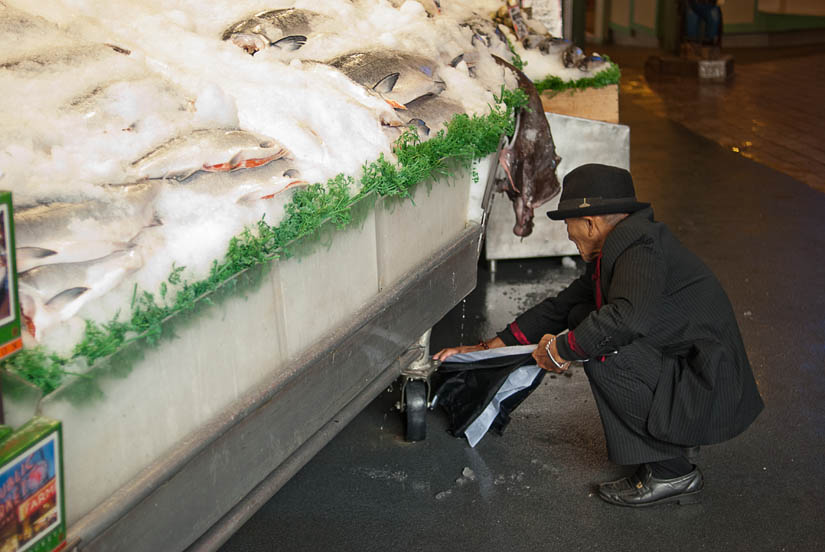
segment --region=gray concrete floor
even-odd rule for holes
[[[707,477],[701,505],[658,507],[639,511],[608,506],[593,495],[592,485],[625,472],[607,461],[600,422],[583,371],[574,368],[570,377],[550,377],[521,405],[503,436],[487,435],[475,449],[444,432],[445,420],[439,411],[428,414],[428,439],[417,443],[403,442],[401,416],[392,409],[399,389],[381,394],[226,543],[222,551],[555,550],[825,550],[825,261],[825,194],[696,133],[624,93],[621,103],[622,122],[631,126],[631,164],[639,199],[652,202],[658,219],[663,221],[716,272],[731,297],[766,408],[750,429],[730,442],[703,448],[698,462]],[[568,283],[581,270],[562,267],[559,259],[501,262],[494,282],[484,263],[479,264],[479,287],[434,328],[433,349],[461,342],[474,343],[506,324],[517,313]],[[473,478],[461,477],[465,467],[473,470]]]

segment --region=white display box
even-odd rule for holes
[[[557,208],[560,194],[534,211],[534,228],[532,234],[524,238],[515,235],[512,230],[515,223],[515,216],[512,204],[504,194],[495,194],[486,236],[485,255],[486,260],[512,259],[570,255],[578,254],[576,247],[567,237],[566,227],[563,221],[553,221],[546,216],[546,212]],[[562,158],[556,171],[559,182],[563,182],[564,176],[574,168],[587,163],[600,163],[630,169],[630,130],[628,126],[550,113],[546,113],[558,155]]]
[[[164,324],[163,337],[154,346],[139,341],[96,363],[84,378],[75,378],[44,398],[24,392],[15,406],[21,419],[36,405],[36,413],[63,421],[66,482],[66,510],[69,527],[81,520],[84,528],[121,497],[135,492],[134,487],[171,454],[177,457],[190,439],[201,434],[226,412],[243,406],[262,386],[275,387],[296,377],[294,359],[336,339],[336,333],[384,296],[380,294],[467,233],[468,206],[473,170],[463,170],[453,177],[419,185],[414,191],[414,204],[408,200],[389,202],[366,197],[353,208],[353,223],[342,230],[328,222],[315,234],[299,240],[289,248],[290,256],[246,270],[200,301],[194,312],[171,317]],[[329,403],[305,405],[327,417],[370,382],[336,373],[341,397],[330,397]],[[284,451],[301,445],[290,443]]]

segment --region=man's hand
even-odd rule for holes
[[[433,355],[433,359],[443,361],[455,354],[471,352],[483,350],[486,348],[480,344],[477,345],[460,346],[456,347],[446,348]],[[495,348],[504,347],[505,343],[498,337],[495,338],[486,342],[487,349],[491,349]]]
[[[542,369],[556,373],[561,373],[565,371],[569,368],[570,362],[564,360],[560,357],[557,349],[554,335],[547,334],[542,337],[538,346],[532,356],[536,361],[538,366]],[[560,369],[547,355],[548,342],[550,352],[561,367]]]

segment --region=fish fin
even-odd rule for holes
[[[307,37],[302,35],[291,35],[293,36],[288,36],[271,43],[270,46],[274,46],[286,51],[294,51],[301,48],[307,41]]]
[[[284,190],[289,189],[293,187],[306,187],[310,185],[308,181],[302,180],[297,180],[290,182],[284,189]]]
[[[202,168],[207,171],[212,172],[226,172],[232,170],[232,166],[231,163],[217,163],[219,164],[210,165],[204,164]]]
[[[472,37],[471,42],[472,46],[476,46],[480,45],[489,48],[491,44],[489,38],[486,34],[479,32],[475,32]]]
[[[400,76],[400,73],[396,72],[390,74],[386,76],[380,80],[373,86],[373,90],[379,93],[385,94],[391,92],[394,88]]]
[[[254,168],[266,165],[267,164],[284,156],[287,150],[281,149],[277,154],[270,156],[258,158],[247,159],[241,162],[236,166],[231,170],[242,168]]]
[[[385,99],[385,102],[395,109],[403,110],[407,110],[408,108],[404,105],[397,102],[393,100],[387,99]]]
[[[240,166],[243,161],[243,157],[242,152],[237,152],[228,162],[219,164],[222,168],[218,170],[225,171],[232,171],[236,169]]]
[[[47,301],[45,305],[59,310],[65,305],[69,303],[90,289],[86,287],[75,287],[64,290]]]
[[[242,162],[244,161],[242,152],[237,152],[230,160],[226,162],[209,165],[205,163],[202,165],[202,169],[211,172],[227,172],[232,171],[239,167]]]
[[[174,180],[178,182],[182,182],[188,179],[201,170],[210,170],[204,165],[203,167],[190,170],[191,171],[186,172],[180,171],[182,172],[169,173],[159,178],[155,178],[155,180],[160,179],[164,180],[169,179]]]
[[[114,44],[108,43],[104,43],[105,46],[107,46],[116,52],[119,53],[126,55],[130,55],[131,51],[125,48],[120,47]]]
[[[251,192],[245,194],[236,199],[236,203],[248,203],[261,200],[273,199],[281,193],[293,187],[302,187],[309,186],[309,182],[302,180],[294,180],[278,190],[267,193],[260,189],[257,189]]]
[[[17,247],[18,254],[22,253],[29,257],[39,259],[58,254],[53,250],[45,248],[37,247]]]
[[[500,153],[498,160],[500,165],[506,173],[511,188],[514,193],[520,194],[521,192],[516,186],[511,172],[510,161],[508,158],[508,154],[511,153],[509,149],[503,148]]]

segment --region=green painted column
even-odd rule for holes
[[[680,8],[682,10],[683,0],[659,0],[658,5],[658,33],[661,48],[667,52],[676,55],[680,55],[681,31],[681,19]]]
[[[573,42],[583,48],[586,42],[586,14],[587,0],[573,0]]]

